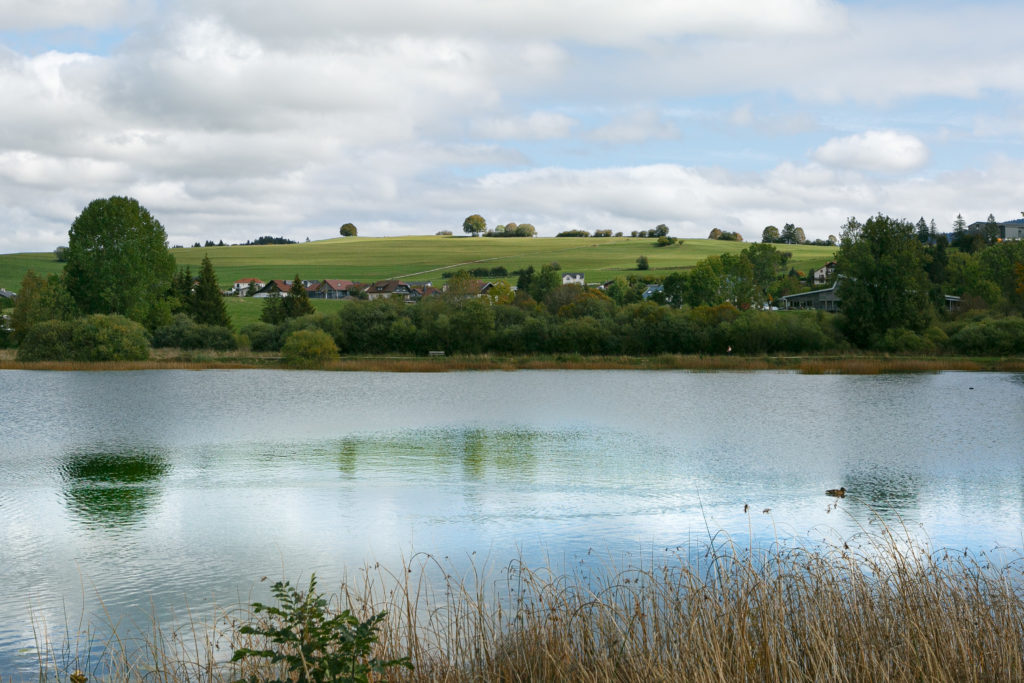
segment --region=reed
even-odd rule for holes
[[[389,669],[387,680],[402,681],[819,681],[1024,680],[1024,573],[1019,555],[1008,558],[946,550],[929,551],[907,536],[885,530],[834,544],[749,550],[725,542],[648,567],[562,573],[513,562],[497,572],[474,566],[461,570],[438,558],[419,554],[392,571],[380,565],[367,566],[342,584],[332,604],[335,609],[351,608],[361,619],[384,610],[389,614],[373,655],[385,659],[410,656],[415,670]],[[241,606],[220,616],[214,625],[191,624],[192,631],[164,634],[155,626],[142,647],[133,649],[113,638],[108,674],[90,679],[180,681],[269,680],[283,673],[269,665],[226,662],[231,649],[261,645],[237,630],[254,616]],[[40,680],[66,680],[68,669],[41,668]]]
[[[666,354],[655,356],[590,356],[574,354],[504,356],[488,354],[436,357],[410,356],[347,356],[328,362],[318,369],[340,371],[385,372],[434,372],[534,370],[685,370],[703,372],[732,371],[795,370],[803,374],[849,374],[928,373],[944,371],[969,371],[1024,372],[1024,358],[913,357],[857,355],[823,356],[767,356]],[[182,351],[174,349],[156,349],[147,361],[91,362],[69,362],[61,361],[19,362],[11,350],[0,350],[0,369],[80,371],[117,371],[163,369],[288,369],[279,354],[244,351]]]

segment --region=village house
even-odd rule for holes
[[[370,285],[366,290],[367,298],[371,300],[386,298],[401,298],[407,302],[411,302],[419,298],[417,294],[409,284],[398,280],[386,280],[376,282]]]
[[[256,278],[244,278],[234,282],[231,288],[230,293],[233,295],[242,296],[246,296],[251,285],[255,286],[258,290],[263,287],[265,283],[263,281]]]
[[[836,262],[832,261],[827,263],[823,266],[813,271],[812,278],[813,284],[818,285],[826,284],[832,277],[835,273],[836,269]]]
[[[267,298],[273,296],[287,296],[291,288],[291,282],[284,280],[271,280],[262,287],[252,296],[256,298]]]
[[[310,298],[336,299],[346,299],[358,296],[359,286],[352,281],[335,279],[325,279],[319,283],[317,287],[309,291]]]
[[[585,282],[584,273],[575,273],[567,272],[562,274],[562,285],[574,285],[585,286]]]

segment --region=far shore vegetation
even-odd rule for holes
[[[0,290],[0,347],[14,347],[19,367],[96,363],[242,367],[446,369],[541,367],[668,367],[740,369],[792,368],[807,372],[861,372],[1017,368],[1024,353],[1024,240],[1003,240],[995,219],[970,230],[959,216],[949,237],[926,224],[876,215],[862,223],[851,217],[836,236],[810,247],[797,226],[766,227],[759,243],[744,243],[739,234],[713,229],[709,240],[670,241],[665,224],[633,237],[616,237],[609,231],[571,231],[571,236],[539,241],[531,230],[511,223],[483,234],[514,239],[431,237],[392,243],[358,238],[353,225],[320,251],[293,243],[170,250],[163,226],[132,198],[112,197],[91,202],[69,228],[69,244],[54,255],[62,268],[23,274],[16,297]],[[308,280],[290,260],[285,279],[239,278],[227,293],[213,262],[237,273],[262,272],[271,253],[306,258],[312,271],[351,275],[379,265],[344,265],[369,256],[417,270],[407,275],[424,280]],[[578,269],[594,258],[611,259],[622,268],[597,269],[601,282],[555,262],[530,262],[531,257],[554,254],[549,243],[569,244],[561,253]],[[458,263],[433,267],[423,261],[426,246],[457,242]],[[486,230],[486,220],[475,214],[466,219],[465,232],[475,235]],[[499,246],[510,259],[486,257]]]

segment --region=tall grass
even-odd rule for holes
[[[389,615],[374,655],[383,658],[411,657],[416,669],[390,671],[389,681],[944,681],[1024,679],[1024,578],[1019,556],[998,563],[984,553],[942,550],[930,552],[911,539],[887,531],[830,545],[745,550],[732,544],[716,545],[696,555],[641,568],[563,573],[513,562],[497,574],[473,567],[459,572],[447,561],[421,555],[393,570],[375,564],[342,583],[334,608],[349,608],[363,617],[385,610]],[[151,632],[141,649],[114,648],[110,679],[167,681],[269,679],[283,673],[268,666],[224,662],[232,647],[260,645],[238,634],[238,625],[254,617],[242,607],[209,626],[193,625],[193,634]],[[65,680],[66,671],[46,670],[40,680]]]

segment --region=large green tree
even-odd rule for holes
[[[847,335],[856,345],[867,346],[876,343],[887,330],[899,327],[921,332],[932,320],[932,308],[929,302],[929,283],[925,269],[924,248],[916,236],[914,224],[880,214],[869,219],[862,225],[852,218],[844,226],[840,248],[837,256],[838,290],[846,320]]]
[[[484,218],[476,213],[466,218],[463,224],[463,228],[464,232],[471,234],[475,236],[479,233],[486,231],[486,222]]]
[[[209,257],[204,255],[199,277],[191,296],[191,315],[197,323],[202,324],[221,326],[230,328],[231,324],[220,288],[217,283],[216,275]]]
[[[133,198],[113,196],[108,199],[96,199],[83,210],[70,227],[65,273],[67,289],[83,313],[121,314],[153,327],[170,315],[166,297],[175,268],[174,258],[168,250],[166,233],[162,225]]]

